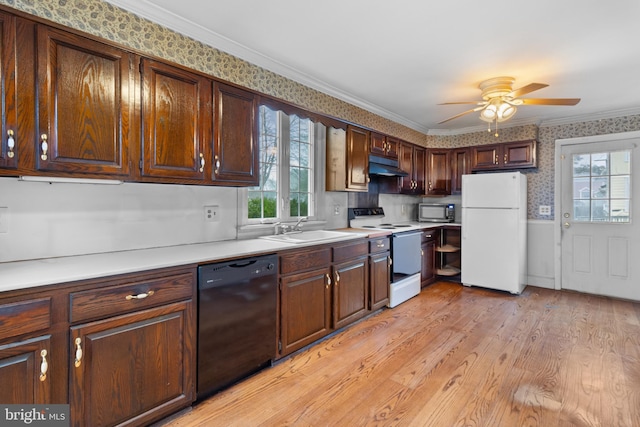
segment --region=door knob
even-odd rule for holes
[[[565,229],[566,229],[570,228],[570,224],[569,222],[565,222],[563,225]]]

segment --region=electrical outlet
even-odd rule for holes
[[[548,216],[551,215],[551,207],[548,205],[540,205],[539,208],[539,214],[544,216]]]
[[[406,213],[406,206],[407,205],[403,204],[401,206],[401,213],[404,214]]]
[[[213,205],[204,207],[205,221],[208,222],[218,222],[220,213],[219,210],[219,206],[217,205]]]
[[[9,211],[8,207],[0,207],[0,233],[8,233]]]
[[[334,215],[340,215],[340,206],[339,204],[335,204],[334,207]]]

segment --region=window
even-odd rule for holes
[[[631,150],[613,152],[578,154],[573,155],[573,198],[574,220],[585,222],[621,222],[626,223],[630,222],[631,175]]]
[[[311,120],[273,110],[264,105],[259,107],[259,155],[260,185],[248,189],[248,219],[256,221],[293,219],[301,216],[310,217],[314,215],[314,133],[315,125]]]

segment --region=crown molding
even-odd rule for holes
[[[206,44],[212,47],[313,89],[353,105],[427,135],[429,129],[418,123],[355,96],[319,80],[283,63],[195,23],[157,6],[145,0],[105,0],[113,5],[155,23]]]
[[[640,115],[640,107],[635,107],[624,109],[612,110],[596,113],[573,116],[558,119],[554,119],[542,121],[539,125],[539,127],[547,127],[564,125],[585,122],[623,117],[625,116]]]

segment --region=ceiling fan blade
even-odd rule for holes
[[[547,84],[537,83],[532,83],[525,86],[515,90],[508,94],[508,96],[516,98],[521,96],[532,92],[546,87],[548,86]]]
[[[473,109],[469,110],[466,111],[451,117],[440,122],[437,124],[441,124],[455,119],[467,114],[478,111],[482,110],[484,107],[485,106],[481,106]]]
[[[570,106],[575,105],[579,103],[581,99],[579,98],[534,98],[532,99],[521,99],[523,105],[549,105]]]
[[[451,102],[441,103],[437,105],[456,105],[465,104],[478,105],[482,105],[486,103],[487,102],[481,101],[463,101],[459,102]]]

